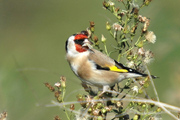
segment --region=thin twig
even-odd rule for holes
[[[160,101],[159,98],[155,85],[151,76],[150,72],[145,64],[145,67],[146,69],[151,82],[154,92],[156,96],[157,101]]]

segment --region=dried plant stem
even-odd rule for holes
[[[152,78],[150,72],[147,67],[147,65],[145,65],[145,67],[146,69],[151,82],[154,92],[156,96],[157,101],[160,101],[159,98],[157,91]]]
[[[103,42],[105,53],[108,57],[109,55],[109,54],[107,50],[106,42]]]
[[[110,99],[103,99],[103,101],[115,100],[119,101],[120,99],[121,101],[138,102],[145,103],[154,104],[159,107],[172,117],[177,120],[179,120],[179,118],[175,116],[175,115],[170,112],[171,111],[166,109],[169,109],[173,110],[173,111],[178,113],[179,111],[180,113],[180,108],[164,103],[156,101],[150,100],[151,99],[136,98],[133,99],[129,98],[130,99],[126,98],[121,99],[117,98],[112,98]],[[57,106],[61,107],[65,105],[75,104],[79,104],[80,102],[76,101],[75,101],[60,103],[53,101],[51,102],[54,104],[46,105],[46,107],[50,107]],[[99,100],[92,100],[98,102],[102,101],[102,99],[101,99]],[[82,102],[80,103],[85,103],[88,101],[80,101]],[[110,91],[113,92],[115,91]],[[156,114],[158,113],[153,113]],[[145,114],[144,112],[143,114]]]

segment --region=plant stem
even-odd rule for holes
[[[68,120],[70,120],[70,119],[67,112],[66,107],[64,104],[64,99],[65,93],[66,91],[64,87],[63,89],[62,102],[63,103],[64,111]]]
[[[107,43],[103,42],[105,52],[108,57],[109,55],[107,49],[106,44]]]

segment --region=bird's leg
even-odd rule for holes
[[[89,88],[85,82],[82,82],[81,84],[83,88],[84,88],[86,92],[89,92]]]
[[[103,87],[103,91],[97,96],[101,96],[105,93],[110,89],[109,85],[104,85]]]

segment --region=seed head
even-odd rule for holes
[[[116,31],[120,31],[124,28],[122,26],[117,23],[114,23],[112,26],[112,28]]]
[[[145,35],[146,40],[149,42],[154,44],[156,41],[156,36],[153,31],[147,31],[147,33]]]
[[[144,16],[140,15],[138,17],[139,22],[144,23],[145,23],[145,22],[147,19],[147,17],[142,17]]]
[[[146,55],[145,54],[145,51],[143,47],[142,47],[138,49],[138,54],[142,56]]]
[[[153,55],[152,51],[146,51],[145,54],[144,62],[145,64],[149,64],[153,59],[154,53]]]
[[[145,33],[147,31],[148,27],[150,24],[150,20],[148,19],[146,19],[143,27],[142,32]]]
[[[134,61],[131,61],[127,63],[127,67],[132,68],[134,67]]]

